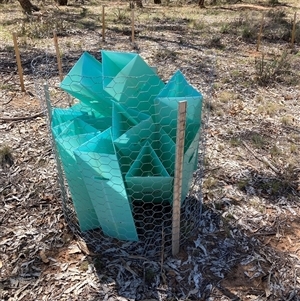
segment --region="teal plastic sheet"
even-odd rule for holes
[[[91,201],[83,179],[80,174],[80,171],[75,158],[73,151],[85,142],[89,140],[97,134],[95,130],[88,133],[80,133],[79,129],[76,135],[73,130],[67,131],[68,128],[72,128],[74,124],[72,120],[71,122],[67,122],[68,126],[63,123],[64,130],[59,135],[55,134],[59,132],[56,127],[53,132],[55,139],[56,147],[60,157],[65,175],[68,183],[73,202],[77,215],[80,227],[82,231],[90,230],[99,227],[99,224],[95,209]]]
[[[169,175],[156,153],[148,142],[146,142],[135,161],[133,163],[126,175],[126,185],[128,189],[129,195],[131,195],[133,199],[137,200],[141,200],[147,202],[153,202],[172,201],[172,188],[173,178]]]
[[[115,101],[129,108],[133,108],[141,112],[153,114],[154,107],[153,104],[154,99],[164,86],[163,82],[152,68],[146,64],[142,58],[138,54],[107,51],[102,50],[102,64],[104,79],[103,78],[105,91],[113,97]]]
[[[113,99],[103,88],[102,64],[90,54],[85,51],[80,58],[73,67],[68,74],[61,83],[60,87],[74,97],[78,99],[83,103],[87,105],[91,108],[105,116],[111,116],[112,103]]]
[[[115,148],[112,141],[111,128],[110,128],[88,141],[74,151],[75,156],[91,200],[93,204],[100,224],[103,231],[106,235],[120,239],[136,241],[138,239],[132,214],[121,173],[118,160],[116,154]]]
[[[176,133],[178,106],[179,101],[187,101],[187,116],[184,152],[184,159],[181,201],[184,201],[188,193],[194,172],[197,166],[201,119],[202,94],[189,84],[181,72],[177,71],[165,85],[154,70],[136,53],[117,52],[101,50],[102,63],[85,51],[61,83],[61,88],[77,99],[77,103],[71,107],[66,109],[54,108],[51,113],[51,126],[53,135],[78,218],[81,230],[83,231],[100,228],[106,236],[123,240],[138,241],[138,236],[132,210],[133,201],[160,203],[165,202],[172,203],[175,167]]]

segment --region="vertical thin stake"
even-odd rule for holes
[[[17,40],[16,33],[13,33],[13,37],[14,47],[16,58],[18,70],[19,77],[20,79],[21,91],[24,92],[25,92],[25,89],[23,77],[23,71],[21,63],[20,54],[19,52]]]
[[[295,11],[294,15],[293,26],[292,30],[291,43],[291,47],[294,48],[295,37],[296,27],[296,20],[297,14]]]
[[[55,31],[53,33],[55,49],[56,51],[57,62],[58,66],[59,76],[60,81],[62,81],[63,80],[62,65],[60,54],[58,43],[57,35]]]
[[[44,91],[46,103],[46,106],[49,118],[49,125],[51,124],[52,118],[52,112],[50,96],[49,92],[49,88],[47,83],[44,83],[43,88],[44,86]]]
[[[182,181],[183,165],[184,145],[185,135],[186,119],[187,101],[180,101],[178,109],[177,125],[176,142],[176,150],[175,173],[174,178],[173,201],[172,228],[172,255],[175,256],[179,253],[180,240],[180,219],[181,203]]]
[[[262,16],[260,28],[257,40],[257,44],[256,51],[259,51],[259,49],[261,41],[261,37],[264,23],[264,14],[263,12]]]
[[[135,39],[134,32],[134,21],[135,23],[134,18],[134,9],[131,10],[131,14],[132,22],[131,21],[132,29],[132,37],[131,38],[133,44]]]
[[[104,43],[105,39],[105,5],[102,5],[102,40]]]
[[[52,147],[54,154],[57,166],[59,183],[60,186],[63,199],[63,203],[62,203],[64,215],[67,211],[66,205],[66,201],[68,200],[68,197],[65,190],[65,184],[64,186],[65,181],[63,175],[65,173],[63,173],[61,161],[60,161],[53,134],[51,130],[52,110],[51,102],[48,84],[44,82],[43,88],[44,86],[44,92],[46,101],[46,105],[49,117],[48,124],[50,134],[52,139],[51,138]]]

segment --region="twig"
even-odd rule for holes
[[[44,115],[46,110],[44,110],[40,112],[30,116],[26,116],[12,117],[0,117],[0,121],[7,122],[15,121],[30,120],[41,116]],[[52,106],[59,102],[61,100],[56,100],[58,101],[53,102]]]
[[[280,170],[274,166],[270,161],[269,163],[269,160],[264,157],[260,157],[246,144],[247,143],[243,141],[242,144],[243,142],[243,144],[247,149],[255,158],[264,163],[274,171],[275,173],[280,174]]]
[[[15,76],[14,71],[11,76],[7,79],[3,81],[2,85],[4,85],[13,78],[14,74]]]
[[[6,103],[2,104],[3,106],[8,104],[13,100],[15,95],[9,99]]]
[[[0,121],[7,122],[15,121],[30,120],[35,118],[40,117],[45,114],[43,110],[42,112],[40,112],[34,115],[28,116],[12,117],[0,117]]]
[[[277,234],[277,232],[257,232],[255,233],[254,233],[250,236],[273,236]]]

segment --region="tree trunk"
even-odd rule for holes
[[[135,0],[136,6],[140,8],[143,8],[143,5],[142,0]]]
[[[20,4],[23,10],[26,14],[31,14],[33,10],[34,11],[39,11],[40,9],[36,6],[29,1],[31,0],[18,0],[18,1]]]
[[[57,5],[63,6],[67,5],[68,1],[69,0],[54,0],[59,4]]]
[[[205,8],[204,4],[204,0],[199,0],[198,4],[200,8]]]
[[[131,0],[129,4],[130,9],[134,9],[135,5],[140,8],[143,8],[143,5],[142,0]]]

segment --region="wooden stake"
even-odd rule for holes
[[[25,89],[23,77],[23,69],[21,64],[20,53],[18,47],[17,39],[16,34],[17,33],[13,33],[13,37],[14,47],[16,58],[18,70],[19,77],[20,79],[21,91],[24,92],[25,92]]]
[[[132,9],[131,12],[131,16],[132,20],[131,24],[132,28],[132,36],[131,39],[133,44],[135,39],[134,32],[134,9]]]
[[[102,5],[102,40],[104,43],[105,39],[105,5]]]
[[[59,76],[60,81],[64,80],[63,79],[62,64],[60,54],[58,43],[57,35],[55,31],[53,33],[55,49],[56,51],[57,62],[58,66]]]
[[[174,178],[173,201],[172,228],[172,255],[175,256],[179,253],[180,240],[180,220],[181,204],[182,182],[183,165],[184,147],[186,121],[187,101],[180,101],[178,109],[177,125],[176,142],[176,150],[175,173]]]
[[[261,41],[261,37],[264,23],[264,14],[263,12],[262,16],[260,28],[257,40],[257,45],[256,50],[258,53],[260,45]]]
[[[296,20],[297,14],[295,11],[294,16],[293,25],[291,39],[291,47],[294,48],[295,37],[296,29]]]

